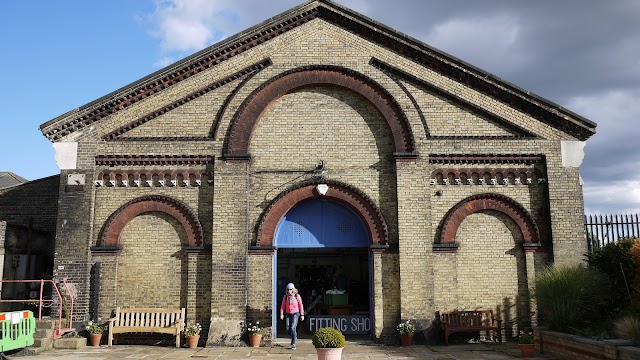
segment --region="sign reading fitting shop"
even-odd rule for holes
[[[325,327],[331,327],[340,331],[344,334],[369,334],[371,327],[371,321],[368,315],[335,315],[331,316],[308,316],[308,322],[309,332],[313,333],[319,329]]]

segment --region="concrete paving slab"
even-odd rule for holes
[[[187,359],[218,360],[252,359],[275,360],[281,359],[292,360],[311,360],[317,358],[315,349],[309,339],[303,339],[298,341],[296,350],[287,349],[288,344],[276,344],[270,347],[251,348],[247,347],[210,347],[191,349],[154,346],[117,345],[110,347],[105,346],[95,347],[86,347],[78,350],[64,349],[55,349],[29,356],[35,360],[61,360],[65,359],[108,360],[164,359],[181,360]],[[380,345],[369,341],[355,341],[347,343],[347,347],[343,351],[342,360],[499,360],[520,359],[518,347],[516,343],[496,344],[469,344],[446,346],[436,346],[416,345],[405,347]],[[556,358],[538,354],[534,359],[554,360]],[[8,359],[19,360],[23,357],[7,355]]]

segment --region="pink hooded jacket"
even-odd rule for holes
[[[283,315],[284,313],[291,314],[298,312],[300,313],[300,316],[304,316],[304,310],[301,298],[299,294],[291,295],[285,294],[283,298],[282,305],[281,304],[280,314]]]

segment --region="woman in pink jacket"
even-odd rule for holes
[[[296,329],[299,317],[301,321],[304,321],[304,310],[301,298],[293,283],[288,283],[286,287],[286,292],[283,299],[280,311],[280,316],[281,320],[285,318],[286,314],[286,328],[291,337],[291,349],[295,350],[296,346],[297,334]]]

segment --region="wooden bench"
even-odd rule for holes
[[[502,344],[502,320],[496,320],[492,310],[477,310],[475,311],[444,311],[439,314],[441,330],[443,331],[444,335],[445,344],[448,345],[448,338],[451,333],[458,332],[485,331],[493,331],[497,333],[498,341]]]
[[[109,329],[108,346],[112,346],[113,338],[113,334],[138,332],[155,333],[164,333],[176,336],[176,347],[180,347],[180,337],[185,325],[185,308],[177,309],[153,308],[139,308],[123,309],[117,306],[114,318],[109,319]]]

